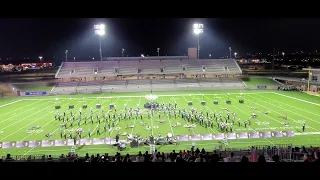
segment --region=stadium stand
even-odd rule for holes
[[[63,62],[56,74],[56,78],[60,78],[62,82],[60,82],[53,88],[52,93],[57,94],[92,93],[128,92],[149,91],[183,90],[197,90],[200,88],[204,90],[220,89],[224,88],[229,89],[243,89],[246,85],[241,80],[236,77],[242,73],[240,68],[234,59],[208,59],[204,60],[190,59],[184,56],[171,57],[148,57],[144,58],[138,57],[120,57],[108,58],[104,61],[72,62]]]

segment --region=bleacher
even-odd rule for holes
[[[56,74],[56,78],[68,79],[72,77],[74,82],[64,82],[58,83],[52,91],[52,93],[61,94],[86,93],[101,93],[124,92],[168,91],[169,90],[203,90],[243,88],[245,87],[241,80],[234,78],[215,78],[211,79],[201,78],[204,74],[207,77],[212,77],[236,74],[241,74],[242,72],[235,60],[231,59],[207,59],[203,60],[195,59],[188,59],[188,57],[183,56],[179,57],[129,57],[121,58],[123,57],[108,58],[104,61],[72,62],[63,62]],[[84,77],[91,80],[83,82]],[[137,76],[144,77],[143,80]],[[197,79],[191,79],[195,76]]]
[[[148,80],[150,79],[140,80],[128,80],[106,81],[72,82],[59,82],[52,91],[52,93],[61,94],[68,94],[81,93],[85,94],[96,93],[125,92],[141,92],[156,91],[189,90],[196,90],[203,89],[201,90],[224,89],[241,89],[245,88],[245,86],[240,79],[234,78],[215,78],[213,79],[156,79]]]
[[[126,75],[153,74],[206,74],[210,73],[219,74],[241,74],[242,72],[235,60],[231,59],[209,59],[205,60],[183,59],[178,60],[174,59],[169,59],[163,60],[157,59],[159,60],[129,60],[107,61],[99,61],[77,62],[64,62],[61,66],[56,75],[56,78],[81,77],[101,77],[105,76]],[[96,74],[94,71],[98,70]]]

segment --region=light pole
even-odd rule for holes
[[[209,54],[209,58],[211,59],[211,54]]]
[[[42,62],[42,58],[44,57],[40,56],[39,57],[41,64]]]
[[[232,55],[231,57],[232,53],[232,49],[233,48],[229,47],[229,55],[230,59],[232,59]]]
[[[125,49],[123,47],[122,49],[122,57],[124,57],[124,53]]]
[[[157,48],[157,53],[159,57],[160,49],[161,48]]]
[[[200,38],[199,39],[200,35],[201,33],[202,35],[204,26],[203,24],[194,24],[193,27],[193,31],[196,36],[197,34],[197,45],[198,43],[197,48],[198,53],[197,54],[197,58],[199,59],[200,43],[199,44]]]
[[[235,52],[234,55],[235,59],[237,55],[237,52]]]
[[[285,54],[286,53],[282,52],[283,58],[283,62],[284,60],[284,58]]]
[[[99,47],[100,57],[101,62],[102,60],[102,51],[101,38],[104,34],[105,36],[105,26],[104,24],[100,24],[98,25],[94,25],[95,33],[95,34],[99,35],[99,45],[100,49]]]
[[[66,63],[68,60],[68,50],[66,50],[65,53],[66,54],[65,57]]]

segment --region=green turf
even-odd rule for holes
[[[51,91],[51,90],[55,84],[56,83],[21,83],[17,84],[14,84],[17,88],[23,91]]]
[[[177,103],[181,108],[190,108],[187,104],[188,101],[193,101],[193,107],[204,112],[223,111],[222,108],[228,108],[230,112],[235,112],[242,120],[246,120],[253,112],[252,107],[257,107],[255,113],[259,115],[258,120],[253,120],[251,125],[247,129],[243,127],[234,126],[234,132],[249,132],[282,131],[292,130],[297,133],[301,133],[302,125],[302,121],[306,121],[306,131],[314,134],[295,135],[295,137],[277,138],[241,139],[229,140],[229,148],[247,148],[253,145],[289,144],[300,145],[317,145],[319,141],[320,137],[317,133],[320,133],[320,98],[297,92],[272,91],[262,90],[254,90],[242,91],[237,90],[233,91],[204,91],[172,92],[152,93],[159,96],[158,103]],[[145,97],[146,93],[112,93],[114,94],[92,95],[81,95],[37,97],[6,99],[0,99],[0,142],[44,140],[47,133],[52,133],[55,135],[46,140],[56,140],[60,139],[59,130],[60,121],[54,120],[56,97],[61,107],[61,114],[71,104],[75,105],[74,112],[78,113],[78,109],[84,104],[87,104],[89,108],[82,111],[88,114],[91,107],[95,109],[95,105],[100,102],[106,110],[111,103],[116,105],[118,112],[124,109],[124,104],[134,108],[139,104],[140,109],[144,109],[142,105],[146,102]],[[163,135],[170,133],[177,135],[183,135],[219,133],[218,128],[205,128],[199,125],[192,131],[182,127],[171,128],[171,125],[177,123],[186,124],[186,122],[179,117],[176,119],[163,116],[160,118],[165,120],[164,124],[157,123],[159,119],[156,114],[152,119],[148,120],[147,115],[144,115],[143,119],[149,125],[157,126],[148,131],[140,123],[141,119],[135,120],[123,120],[115,127],[120,127],[119,133],[125,132],[147,136],[152,133],[156,136],[159,132]],[[55,147],[17,148],[0,149],[0,156],[9,153],[16,155],[43,154],[45,153],[54,155],[65,154],[70,151],[70,147]],[[107,145],[92,145],[80,147],[76,152],[82,155],[87,152],[92,153],[103,153],[105,152],[114,153],[118,150]],[[85,130],[84,136],[90,127],[93,134],[92,138],[96,138],[115,137],[115,130],[110,133],[102,133],[99,137],[94,130],[97,125],[96,119],[93,125],[89,124],[80,126]],[[161,151],[168,151],[174,149],[178,150],[183,149],[190,149],[191,142],[182,142],[176,146],[169,145],[156,147]],[[210,141],[197,141],[195,145],[211,150],[218,146],[218,140]],[[42,126],[41,131],[30,134],[27,133],[27,129],[37,125]],[[130,148],[125,152],[132,153],[149,150],[148,146],[131,149]],[[288,115],[289,119],[290,127],[285,127],[280,123],[285,121],[280,115]],[[244,104],[238,104],[241,91],[243,94]],[[232,105],[227,105],[225,102],[228,97],[229,92]],[[213,105],[214,94],[219,101],[219,105]],[[128,125],[135,125],[134,129],[124,129]],[[199,103],[203,100],[208,104],[204,107]],[[262,111],[270,111],[268,115],[263,114]],[[77,128],[77,124],[75,121],[73,129]],[[103,130],[102,125],[99,129]],[[99,101],[96,97],[100,97]]]
[[[277,82],[269,78],[261,77],[247,77],[249,78],[245,78],[241,79],[246,83],[247,86],[257,86],[262,85],[267,86],[271,86],[280,85]]]

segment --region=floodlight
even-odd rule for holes
[[[100,24],[98,25],[94,25],[95,33],[95,34],[100,35],[100,36],[105,35],[105,25],[104,24]]]
[[[203,24],[194,24],[193,26],[194,32],[196,35],[203,33]]]
[[[99,35],[99,40],[100,50],[99,48],[100,55],[100,59],[102,62],[102,55],[101,40],[101,36],[105,35],[105,31],[106,27],[104,24],[100,24],[98,25],[94,25],[95,33],[95,34]]]
[[[198,52],[197,55],[198,60],[199,58],[200,45],[199,40],[200,40],[199,37],[201,33],[202,35],[203,31],[203,26],[204,28],[203,24],[194,24],[193,27],[193,31],[196,36],[197,34],[197,41],[198,45],[197,50]]]

